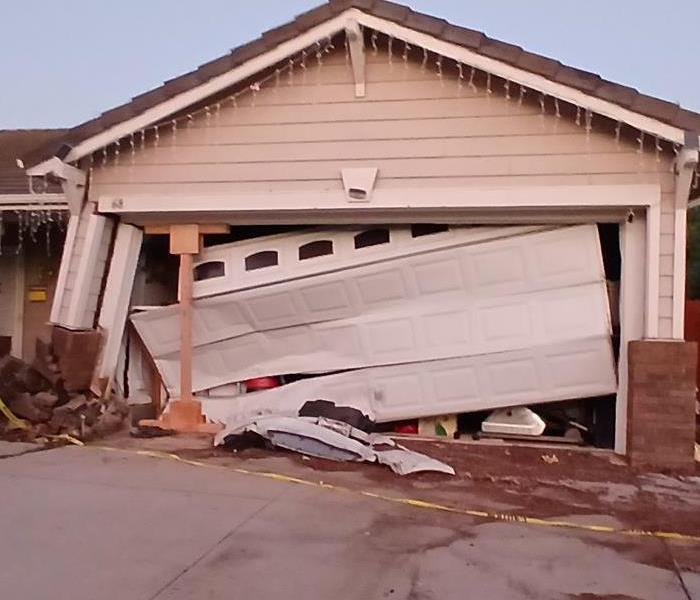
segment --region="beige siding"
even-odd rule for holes
[[[137,135],[135,153],[123,146],[118,159],[95,165],[91,193],[95,199],[101,195],[140,193],[178,195],[265,191],[341,190],[340,169],[353,166],[379,167],[378,188],[457,186],[508,186],[562,184],[660,183],[663,192],[660,248],[660,336],[671,337],[673,270],[673,180],[667,155],[657,159],[648,140],[648,152],[638,153],[636,144],[594,131],[589,135],[571,119],[554,117],[551,98],[544,116],[535,97],[519,104],[516,88],[510,101],[503,97],[502,88],[489,95],[482,87],[475,92],[446,76],[440,79],[433,70],[405,63],[397,55],[389,65],[387,56],[368,54],[366,98],[355,98],[351,71],[342,53],[326,59],[320,68],[311,59],[306,70],[296,68],[291,78],[282,73],[277,85],[270,81],[260,92],[240,98],[235,105],[227,99],[209,117],[199,116],[189,125],[181,124],[174,133],[169,125],[161,128],[158,146],[151,141],[142,149]]]

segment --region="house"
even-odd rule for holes
[[[150,261],[165,296],[177,289],[166,281],[179,263],[181,308],[181,398],[185,422],[199,411],[191,395],[191,316],[193,256],[204,246],[298,225],[452,224],[487,225],[598,225],[611,288],[619,290],[619,349],[614,417],[615,449],[640,463],[679,464],[692,457],[694,345],[683,343],[686,213],[688,201],[696,195],[700,114],[475,32],[382,0],[333,0],[221,57],[74,128],[26,159],[28,176],[62,182],[71,216],[51,316],[53,325],[77,331],[99,327],[105,336],[96,376],[103,390],[115,384],[129,305],[144,304],[143,261]],[[171,257],[156,237],[169,235]]]
[[[16,162],[17,158],[64,135],[64,129],[43,130],[0,130],[0,356],[11,353],[28,361],[33,361],[36,339],[45,333],[61,257],[67,214],[67,205],[61,188],[43,179],[35,181],[31,188],[23,170]]]

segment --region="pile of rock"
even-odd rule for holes
[[[66,433],[83,440],[99,437],[120,429],[129,412],[128,405],[121,399],[113,397],[106,401],[92,397],[88,391],[83,390],[79,391],[66,389],[65,381],[59,369],[50,369],[51,378],[17,358],[7,356],[0,360],[0,398],[15,416],[29,422],[31,426],[30,436],[56,435]],[[9,426],[4,418],[0,416],[0,433]]]

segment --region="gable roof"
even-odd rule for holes
[[[458,26],[441,19],[414,11],[406,6],[383,0],[329,0],[328,2],[298,16],[291,22],[263,33],[260,37],[234,49],[227,54],[204,64],[192,71],[170,80],[160,86],[67,131],[61,138],[26,156],[27,162],[34,164],[55,155],[64,158],[70,153],[70,148],[144,112],[210,81],[296,37],[350,9],[357,9],[367,14],[466,49],[486,58],[495,60],[585,94],[683,131],[700,133],[700,114],[682,108],[677,104],[643,94],[632,88],[603,79],[600,75],[564,65],[556,60],[524,50],[520,47],[490,38],[481,32]]]
[[[28,180],[24,170],[17,166],[16,161],[18,157],[25,156],[39,148],[43,147],[60,139],[66,134],[67,130],[63,129],[27,129],[23,130],[0,130],[0,194],[29,194]]]

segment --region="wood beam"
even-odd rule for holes
[[[180,396],[170,402],[168,412],[153,420],[144,420],[139,423],[143,426],[153,426],[183,432],[215,433],[221,428],[218,424],[206,423],[201,410],[201,403],[194,398],[192,388],[192,370],[193,366],[192,347],[193,255],[199,253],[203,233],[224,233],[229,231],[228,225],[213,224],[203,225],[189,223],[185,224],[153,225],[145,228],[145,233],[170,234],[170,254],[179,255],[179,294],[180,320]]]
[[[198,227],[198,233],[202,235],[205,234],[226,234],[230,232],[230,227],[228,224],[210,223],[206,224],[198,224],[193,226]],[[153,224],[144,226],[144,234],[161,235],[170,235],[173,227],[181,227],[181,224]]]
[[[366,93],[366,65],[363,33],[357,21],[350,20],[345,28],[345,33],[349,47],[355,84],[355,93],[356,97],[364,97]]]

